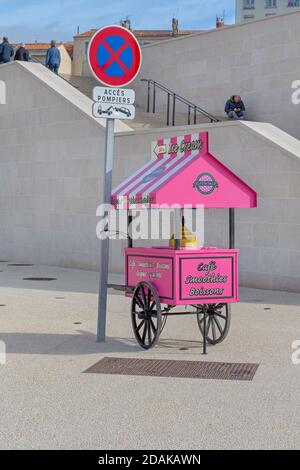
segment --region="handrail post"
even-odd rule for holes
[[[234,208],[230,208],[229,211],[229,248],[232,249],[235,247],[235,210]]]
[[[147,98],[147,113],[151,112],[150,111],[150,80],[148,80],[147,89],[148,89]]]
[[[174,92],[173,97],[173,105],[172,120],[172,126],[175,126],[175,113],[176,99],[176,95]]]
[[[162,84],[151,79],[146,79],[142,78],[141,81],[147,82],[147,113],[151,113],[150,109],[151,107],[154,114],[156,111],[156,90],[157,88],[161,90],[167,94],[167,126],[171,125],[175,126],[175,119],[176,99],[187,106],[188,106],[188,124],[190,125],[193,119],[194,125],[197,124],[197,113],[206,118],[208,122],[220,122],[220,120],[195,104],[179,95]],[[153,95],[151,98],[151,84],[153,84]],[[171,106],[173,106],[172,115],[170,119]],[[173,98],[173,103],[170,102],[172,96]],[[193,111],[193,118],[192,115],[192,109]]]
[[[170,115],[169,117],[170,111],[170,93],[168,93],[167,98],[167,126],[169,126],[170,122]]]

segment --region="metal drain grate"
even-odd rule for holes
[[[40,277],[29,277],[27,278],[23,278],[23,280],[28,281],[53,281],[57,280],[56,278]]]
[[[215,362],[182,361],[172,360],[133,359],[129,358],[119,358],[105,357],[84,372],[89,373],[110,374],[144,376],[149,376],[183,378],[214,379],[229,380],[244,380],[249,381],[253,380],[255,374],[260,364],[231,363]]]
[[[29,267],[34,266],[34,264],[24,263],[12,263],[8,264],[8,266],[17,267]]]

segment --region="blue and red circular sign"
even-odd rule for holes
[[[136,38],[132,32],[123,27],[115,25],[116,26],[108,26],[101,29],[96,32],[91,40],[88,51],[88,59],[90,67],[96,79],[106,85],[114,87],[121,87],[130,83],[137,75],[140,69],[142,56],[140,46]]]

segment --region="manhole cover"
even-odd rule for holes
[[[146,376],[189,378],[208,379],[237,380],[252,381],[260,364],[231,363],[187,361],[167,360],[137,359],[105,357],[84,372],[88,373],[111,374],[123,375]]]
[[[40,277],[29,277],[27,278],[23,278],[23,280],[28,281],[53,281],[57,280],[56,278]]]
[[[29,267],[34,266],[34,264],[24,263],[12,263],[8,264],[8,266],[19,267]]]

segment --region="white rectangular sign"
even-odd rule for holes
[[[93,100],[96,102],[111,104],[126,105],[130,105],[134,104],[135,100],[135,91],[131,89],[119,88],[95,87],[93,90]]]
[[[114,119],[129,120],[134,119],[135,115],[135,107],[132,105],[115,105],[96,102],[93,105],[93,116],[97,118],[109,118]]]
[[[166,139],[161,139],[151,142],[151,158],[153,159],[165,157],[170,157],[170,155],[182,157],[185,152],[199,152],[203,147],[204,143],[200,137],[198,132],[198,134],[192,134],[184,136],[177,136],[172,138]]]

